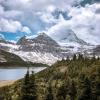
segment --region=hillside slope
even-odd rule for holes
[[[15,66],[19,67],[17,66],[21,67],[30,66],[36,65],[38,64],[34,64],[30,62],[26,62],[20,58],[20,57],[16,55],[5,51],[0,49],[0,67],[15,67]]]

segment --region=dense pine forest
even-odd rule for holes
[[[74,55],[72,59],[67,58],[67,60],[64,60],[56,62],[55,64],[48,68],[36,74],[35,75],[33,71],[30,75],[28,70],[24,78],[14,83],[13,85],[0,88],[0,100],[100,100],[100,58],[95,56],[91,58],[83,57],[83,55],[77,55],[79,56]]]

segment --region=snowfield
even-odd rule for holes
[[[49,53],[33,52],[29,52],[19,51],[10,51],[13,53],[19,56],[25,61],[29,61],[35,63],[41,63],[50,65],[54,64],[57,60],[61,60],[57,57],[53,56],[53,54]]]

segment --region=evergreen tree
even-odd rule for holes
[[[93,64],[96,60],[96,58],[94,54],[92,58],[91,57],[91,61]]]
[[[31,78],[29,75],[29,70],[28,70],[26,75],[25,76],[22,86],[21,91],[21,95],[20,99],[23,100],[36,100],[37,96],[36,95],[36,91],[35,78],[33,72]]]
[[[29,100],[30,90],[30,83],[29,74],[29,70],[28,70],[24,78],[21,88],[21,95],[20,99],[23,100]]]
[[[60,88],[58,89],[57,94],[57,100],[66,100],[66,96],[68,95],[69,87],[69,83],[70,85],[69,79],[64,78],[66,79],[65,80]]]
[[[78,60],[84,60],[84,58],[82,54],[79,54],[78,56]]]
[[[53,96],[51,84],[49,84],[49,88],[48,86],[47,91],[46,100],[54,100],[54,97]]]
[[[91,76],[90,77],[91,83],[92,87],[91,85],[92,89],[92,96],[91,94],[92,99],[90,100],[99,100],[100,94],[100,66],[94,66],[92,69],[93,71],[96,70],[96,72],[92,72]]]
[[[100,59],[100,57],[97,57],[98,62]]]
[[[70,62],[70,59],[68,55],[66,61],[69,62]]]
[[[76,54],[74,54],[73,59],[74,61],[78,59],[77,58]]]
[[[82,80],[81,81],[80,85],[81,83],[81,88],[80,86],[82,93],[79,98],[79,100],[92,100],[91,97],[92,96],[91,89],[91,85],[90,81],[87,77]]]
[[[36,100],[37,98],[37,96],[36,91],[37,91],[36,87],[37,87],[35,83],[35,76],[33,71],[32,70],[32,74],[30,78],[30,100]]]
[[[72,80],[69,90],[70,99],[72,100],[76,100],[75,99],[77,92],[75,84],[74,80],[73,82]]]
[[[65,100],[66,96],[66,89],[64,85],[62,86],[58,89],[57,96],[57,100]]]

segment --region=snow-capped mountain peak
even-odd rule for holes
[[[53,46],[54,45],[55,46],[59,46],[55,40],[54,40],[46,34],[44,33],[39,33],[39,35],[37,37],[33,38],[29,39],[31,38],[28,38],[25,36],[20,39],[19,40],[17,43],[19,45],[25,45],[30,44],[28,45],[33,44],[42,44],[46,45],[47,44]]]
[[[56,27],[51,28],[51,31],[50,29],[48,33],[49,35],[50,36],[60,44],[61,46],[67,46],[68,43],[69,45],[72,44],[85,45],[89,44],[87,43],[83,40],[78,37],[77,36],[71,29],[66,29],[68,28],[64,29],[66,28],[63,29],[63,25],[61,29],[59,29],[59,28],[55,26]],[[56,34],[55,32],[56,30]],[[54,30],[54,31],[53,32],[53,30]],[[63,34],[63,35],[62,36],[62,34]],[[65,45],[63,45],[63,44],[64,44]]]
[[[61,39],[61,42],[70,43],[77,43],[81,45],[87,45],[87,43],[81,39],[77,37],[77,35],[71,30],[69,28]]]

